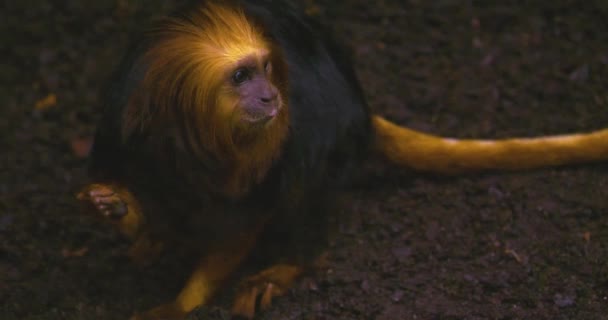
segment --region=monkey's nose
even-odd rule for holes
[[[269,103],[275,101],[277,97],[277,94],[271,94],[273,95],[268,95],[260,97],[261,102],[265,103]]]
[[[278,90],[275,88],[269,88],[260,94],[260,101],[264,103],[268,103],[272,102],[276,100],[278,96]]]

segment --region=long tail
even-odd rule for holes
[[[417,170],[445,174],[453,174],[489,170],[519,170],[561,165],[599,161],[608,159],[608,128],[589,133],[529,138],[518,138],[499,140],[475,140],[443,138],[401,127],[379,116],[373,116],[372,120],[376,135],[375,148],[391,162]]]

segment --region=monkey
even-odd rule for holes
[[[491,170],[522,170],[604,160],[608,158],[608,129],[581,134],[496,140],[461,140],[441,137],[400,126],[370,111],[348,55],[319,24],[286,2],[265,0],[197,0],[152,24],[132,46],[110,80],[90,157],[89,170],[91,181],[76,196],[133,242],[129,254],[136,261],[144,261],[174,248],[186,248],[200,258],[186,283],[173,301],[132,316],[136,320],[181,319],[198,306],[206,305],[232,274],[251,256],[262,257],[263,266],[238,284],[232,306],[232,314],[249,318],[270,306],[274,298],[285,293],[299,276],[311,268],[327,242],[326,226],[337,196],[352,180],[356,172],[371,155],[377,154],[395,165],[420,171],[448,175]]]

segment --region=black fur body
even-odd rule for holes
[[[289,84],[289,134],[280,156],[262,182],[252,188],[249,193],[236,199],[224,197],[214,192],[213,187],[201,182],[200,177],[221,174],[223,169],[222,159],[196,157],[181,141],[179,124],[158,119],[147,129],[125,136],[122,129],[127,101],[145,72],[138,62],[142,54],[154,39],[144,37],[131,48],[111,81],[105,96],[103,113],[92,150],[90,172],[93,180],[120,183],[130,190],[141,203],[152,233],[164,237],[177,234],[184,241],[196,241],[201,250],[221,242],[235,232],[249,228],[263,216],[270,213],[272,219],[266,229],[266,238],[275,243],[283,244],[288,252],[294,251],[293,245],[304,244],[309,247],[311,240],[323,245],[328,212],[337,191],[347,184],[368,152],[371,134],[371,128],[369,112],[349,58],[337,48],[324,30],[295,8],[282,2],[267,0],[240,1],[247,15],[263,25],[268,36],[279,44],[287,61]],[[298,255],[307,255],[304,248]],[[309,254],[317,253],[315,247]],[[195,5],[201,5],[201,1],[195,1]]]

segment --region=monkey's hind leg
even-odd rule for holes
[[[144,216],[139,203],[130,191],[123,187],[113,184],[107,184],[95,183],[85,187],[75,196],[80,200],[91,205],[99,216],[106,222],[110,223],[124,235],[133,241],[128,254],[133,261],[139,264],[144,264],[159,255],[162,249],[162,244],[150,240],[143,227],[144,223]]]
[[[260,227],[248,232],[239,234],[231,239],[225,244],[218,248],[214,248],[212,252],[203,257],[174,301],[151,309],[143,313],[139,313],[134,315],[130,320],[180,320],[197,307],[206,304],[217,290],[250,252],[256,241]]]
[[[273,298],[284,294],[291,286],[296,278],[303,273],[304,268],[300,266],[292,264],[276,264],[244,280],[237,291],[232,309],[233,315],[244,317],[251,320],[256,312],[256,302],[259,301],[258,310],[264,310],[270,307]]]

